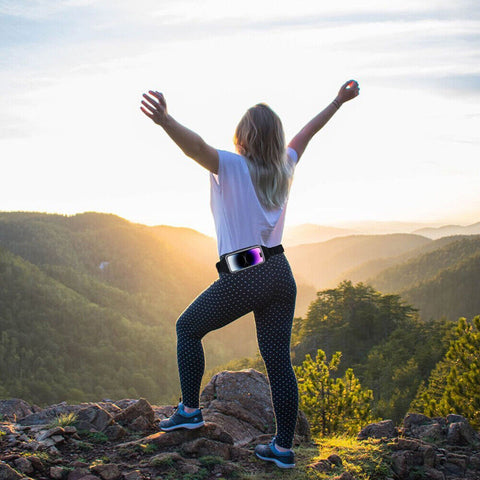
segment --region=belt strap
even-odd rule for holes
[[[266,262],[271,256],[285,252],[283,247],[281,244],[273,247],[267,247],[262,245],[262,249],[264,253]],[[226,253],[220,257],[220,261],[216,263],[216,267],[219,273],[222,272],[226,273],[230,273],[225,259]]]

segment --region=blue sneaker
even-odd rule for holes
[[[273,437],[271,443],[267,445],[262,444],[255,446],[255,455],[259,458],[263,460],[272,462],[276,464],[279,468],[291,468],[295,467],[294,459],[294,455],[293,451],[281,452],[277,449],[275,445],[276,437]]]
[[[185,412],[183,403],[181,401],[176,408],[173,415],[167,419],[160,421],[160,429],[164,431],[169,431],[181,428],[190,429],[194,429],[202,427],[204,424],[202,413],[200,408],[191,413]]]

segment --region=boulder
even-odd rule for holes
[[[124,480],[141,480],[144,478],[140,470],[135,470],[125,473],[123,473],[123,476]]]
[[[313,469],[319,472],[324,473],[330,473],[336,467],[333,463],[326,459],[321,459],[311,464],[307,465],[307,468]]]
[[[66,471],[63,467],[59,466],[52,466],[54,467],[50,467],[49,474],[50,477],[54,480],[62,480],[62,478],[66,476]]]
[[[385,420],[380,422],[370,424],[366,426],[362,429],[358,435],[358,439],[361,440],[369,438],[374,438],[378,439],[383,438],[394,438],[397,434],[394,424],[392,420]]]
[[[271,397],[270,388],[267,377],[254,369],[246,369],[239,371],[225,371],[215,374],[202,392],[200,400],[203,407],[203,413],[205,420],[217,424],[231,435],[236,446],[243,446],[251,442],[261,434],[273,434],[275,430],[275,420]],[[297,419],[296,436],[297,442],[310,441],[310,428],[307,420],[303,412],[299,411]]]
[[[472,445],[474,444],[476,440],[474,431],[471,427],[466,419],[462,419],[464,420],[451,423],[450,422],[448,426],[447,437],[447,443],[451,445],[457,445],[461,446]]]
[[[22,399],[12,398],[13,399],[0,400],[0,417],[7,420],[15,422],[35,412],[33,407]]]
[[[0,480],[20,480],[25,477],[24,476],[16,471],[16,470],[12,468],[7,464],[0,461]]]
[[[159,448],[166,448],[181,445],[184,443],[200,438],[206,438],[228,444],[233,445],[233,440],[230,434],[226,432],[218,425],[213,423],[208,422],[201,428],[192,430],[184,429],[180,429],[167,432],[162,431],[136,440],[124,443],[118,445],[117,448],[124,448],[135,447],[142,444],[151,444],[155,445]]]
[[[426,441],[437,442],[443,440],[445,435],[444,430],[441,424],[435,421],[433,423],[425,425],[420,425],[415,428],[415,436]]]
[[[113,417],[115,421],[135,431],[145,432],[154,427],[155,413],[148,401],[142,398],[130,405],[122,411],[118,413]]]
[[[412,427],[415,427],[432,423],[432,419],[429,417],[425,415],[418,413],[407,413],[403,421],[403,427],[408,430],[412,429]]]
[[[57,417],[64,414],[68,414],[73,412],[77,412],[83,408],[85,408],[81,405],[67,405],[66,402],[61,402],[61,403],[53,405],[41,410],[28,415],[17,422],[21,425],[26,425],[30,426],[35,425],[43,425],[48,424],[54,420]]]
[[[14,461],[15,467],[17,471],[28,474],[33,472],[34,470],[32,464],[27,458],[23,457],[20,457]]]
[[[78,430],[85,430],[89,431],[93,429],[100,432],[106,429],[108,426],[113,424],[113,416],[104,409],[98,405],[94,404],[94,405],[84,408],[83,408],[77,412],[77,418],[76,425]]]
[[[121,473],[118,465],[111,463],[107,464],[101,464],[93,466],[91,469],[94,473],[98,475],[104,480],[117,480],[121,477]]]

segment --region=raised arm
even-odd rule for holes
[[[295,137],[290,142],[288,146],[297,152],[298,156],[298,160],[302,156],[309,142],[318,131],[325,126],[325,125],[339,109],[342,104],[358,96],[360,89],[358,83],[354,80],[349,80],[341,87],[336,98],[323,110],[305,125]]]
[[[166,101],[162,93],[149,91],[150,96],[143,93],[142,107],[140,108],[144,114],[157,124],[161,126],[170,137],[181,149],[185,154],[213,173],[218,174],[218,168],[219,164],[218,153],[215,149],[206,143],[199,135],[185,127],[176,121],[172,116],[168,114]]]

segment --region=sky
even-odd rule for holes
[[[161,129],[139,110],[142,93],[152,89],[164,92],[170,114],[216,148],[233,150],[232,138],[237,121],[252,104],[265,101],[280,115],[288,139],[334,99],[342,83],[353,78],[360,83],[360,96],[344,105],[311,142],[296,169],[287,212],[286,225],[308,224],[337,225],[352,221],[399,221],[432,224],[468,224],[480,221],[480,8],[478,0],[383,1],[375,0],[332,2],[307,1],[153,0],[0,0],[0,211],[39,211],[72,215],[86,211],[111,212],[138,223],[186,226],[213,235],[214,225],[210,209],[208,171],[184,155]]]

